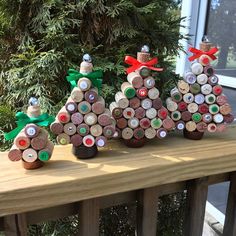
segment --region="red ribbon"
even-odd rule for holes
[[[140,68],[140,67],[145,66],[149,68],[150,70],[159,71],[163,71],[163,68],[159,68],[153,67],[154,65],[158,63],[158,59],[156,58],[154,58],[149,61],[144,63],[140,62],[136,59],[135,58],[130,56],[126,56],[125,58],[125,62],[129,65],[131,65],[131,67],[127,68],[126,71],[128,74]]]
[[[189,50],[189,51],[193,53],[194,55],[188,58],[189,61],[192,61],[198,58],[202,55],[206,55],[210,57],[213,60],[217,59],[215,55],[214,55],[218,50],[219,49],[215,47],[206,52],[204,51],[199,50],[195,48],[190,47]]]

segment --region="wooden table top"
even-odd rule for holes
[[[8,160],[7,153],[0,153],[0,216],[40,209],[106,195],[170,183],[206,176],[234,171],[236,170],[236,127],[230,127],[226,132],[222,133],[206,134],[202,140],[197,141],[184,139],[182,134],[170,133],[168,137],[162,140],[152,140],[143,147],[138,149],[127,148],[121,141],[110,141],[106,148],[102,149],[95,158],[87,160],[78,160],[71,154],[71,145],[63,146],[56,146],[51,160],[45,164],[43,168],[31,171],[23,169],[21,162],[12,162]]]

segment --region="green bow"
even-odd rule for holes
[[[5,140],[9,140],[14,139],[27,124],[33,123],[39,126],[43,126],[45,127],[51,124],[55,119],[55,117],[51,116],[50,116],[46,113],[43,114],[37,117],[30,117],[26,114],[23,112],[17,112],[16,115],[16,120],[17,118],[16,124],[17,122],[17,127],[13,130],[8,133],[6,133],[4,134]]]
[[[72,88],[77,87],[77,84],[78,80],[84,77],[85,77],[91,80],[93,86],[98,88],[98,91],[101,91],[102,87],[102,78],[103,74],[101,70],[99,70],[85,74],[81,73],[76,70],[72,69],[69,69],[68,74],[68,76],[66,76],[67,81],[70,83]]]

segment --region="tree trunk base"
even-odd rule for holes
[[[146,142],[146,138],[138,139],[132,138],[128,140],[125,140],[124,138],[124,144],[129,147],[133,148],[137,148],[142,147],[144,146]]]
[[[27,170],[31,170],[41,168],[44,164],[42,161],[38,160],[34,161],[36,162],[30,162],[22,161],[23,167]]]
[[[204,132],[195,131],[191,132],[186,130],[185,128],[183,131],[183,133],[184,137],[188,139],[195,140],[201,140],[203,138]]]
[[[98,152],[97,146],[95,145],[91,147],[87,147],[83,145],[81,145],[77,147],[75,146],[72,147],[72,153],[79,159],[87,159],[92,158],[96,156]]]

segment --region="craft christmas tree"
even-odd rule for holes
[[[155,86],[155,80],[152,76],[152,71],[160,71],[164,70],[153,66],[157,63],[157,58],[150,59],[149,48],[145,45],[137,55],[137,59],[130,56],[126,56],[125,61],[128,64],[132,66],[127,69],[127,82],[124,82],[121,86],[121,91],[117,92],[115,96],[115,102],[110,103],[110,110],[113,116],[116,120],[117,129],[120,135],[127,145],[131,147],[139,147],[144,145],[146,139],[152,139],[156,137],[161,138],[166,137],[168,131],[174,128],[174,122],[168,116],[168,110],[164,107],[160,98],[159,97],[159,91]]]
[[[183,80],[180,80],[177,87],[171,90],[171,97],[166,100],[168,110],[171,112],[171,117],[176,123],[176,128],[180,130],[184,130],[184,136],[191,139],[201,139],[205,131],[213,132],[225,130],[225,123],[230,123],[235,119],[231,113],[231,107],[228,103],[227,98],[223,93],[223,89],[221,85],[218,84],[219,79],[215,74],[215,69],[209,64],[216,59],[215,53],[219,50],[215,47],[212,48],[212,44],[205,38],[200,45],[200,50],[194,48],[190,48],[189,51],[193,53],[193,56],[189,57],[189,61],[194,61],[191,65],[190,71],[186,72]]]
[[[104,147],[107,141],[107,139],[112,138],[115,132],[115,122],[111,115],[111,112],[105,108],[105,101],[99,94],[102,83],[102,71],[93,71],[93,65],[91,61],[91,57],[86,53],[83,57],[83,61],[80,66],[80,72],[70,69],[66,78],[70,82],[73,89],[66,103],[58,113],[55,121],[50,127],[52,132],[57,135],[57,142],[62,145],[72,143],[73,147],[73,153],[80,158],[87,158],[95,156],[97,153],[97,147]]]
[[[15,138],[14,143],[8,154],[9,159],[12,161],[23,161],[23,167],[26,169],[36,169],[42,167],[44,163],[51,158],[54,147],[53,142],[48,139],[48,132],[39,126],[48,126],[54,121],[54,117],[50,116],[47,114],[41,114],[41,112],[38,100],[36,98],[32,98],[29,100],[29,104],[26,115],[24,112],[19,112],[16,114],[17,124],[17,128],[6,134],[5,135],[5,139],[8,140]]]

